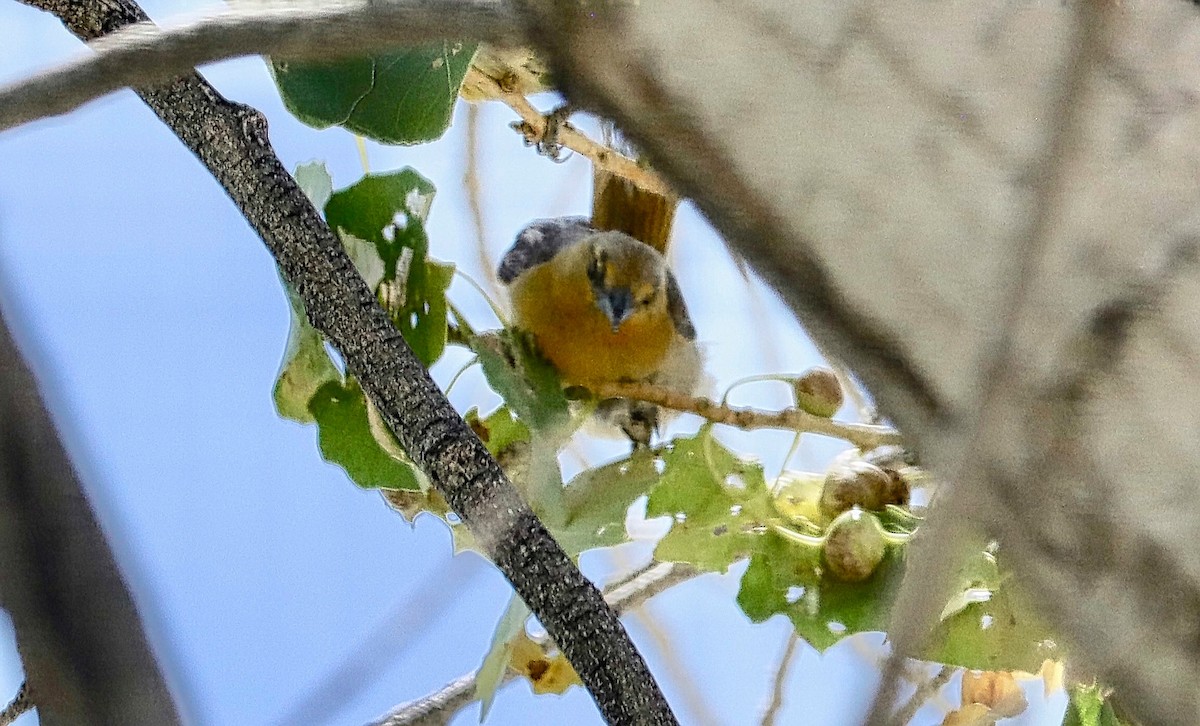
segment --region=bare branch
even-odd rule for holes
[[[136,607],[82,486],[41,399],[38,385],[10,335],[4,317],[0,314],[0,603],[11,615],[29,686],[36,694],[42,724],[176,724],[180,721],[142,628]]]
[[[434,726],[448,723],[455,713],[475,701],[475,674],[469,672],[438,690],[421,698],[400,705],[365,726]],[[617,613],[621,614],[638,607],[658,594],[701,573],[691,566],[675,563],[657,563],[638,570],[629,577],[605,588],[605,600]],[[505,683],[515,679],[516,675],[510,672],[505,676]]]
[[[708,421],[747,430],[770,428],[819,434],[848,441],[865,450],[885,445],[898,445],[903,442],[898,432],[886,426],[838,422],[811,414],[797,408],[789,408],[774,413],[718,404],[707,398],[690,396],[649,384],[631,383],[598,385],[593,393],[603,398],[625,398],[653,403],[672,410],[694,414]]]
[[[651,169],[605,145],[597,142],[568,124],[563,124],[558,127],[555,138],[556,143],[588,158],[595,167],[626,179],[644,190],[667,196],[675,195],[665,180]],[[466,83],[480,89],[487,90],[486,97],[498,99],[518,114],[522,120],[522,130],[528,142],[537,143],[544,140],[547,130],[546,116],[533,107],[526,97],[519,93],[507,90],[496,80],[472,67],[468,72]],[[0,94],[0,104],[4,100]]]
[[[359,56],[378,51],[437,40],[488,40],[499,43],[520,43],[520,28],[509,6],[500,0],[391,0],[382,3],[365,0],[332,0],[328,2],[295,2],[240,3],[222,11],[164,29],[145,22],[129,26],[91,44],[95,52],[0,90],[0,130],[49,116],[66,113],[91,100],[120,89],[162,81],[187,72],[195,66],[237,56],[260,54],[298,60]]]
[[[761,721],[761,726],[774,726],[783,704],[783,691],[791,662],[800,639],[797,633],[793,629],[789,634],[788,640],[775,673],[770,701],[767,708],[764,712]]]
[[[19,688],[17,693],[9,704],[0,713],[0,726],[9,726],[25,713],[35,708],[36,706],[27,683],[23,682]]]
[[[952,678],[956,670],[953,666],[941,666],[933,676],[918,684],[917,689],[901,708],[896,711],[891,718],[891,726],[903,726],[911,721],[926,702],[941,690]]]
[[[194,73],[157,86],[139,89],[139,95],[191,150],[230,196],[274,256],[283,278],[300,295],[312,324],[340,351],[344,361],[401,444],[459,516],[567,656],[608,721],[623,724],[672,724],[677,723],[648,669],[598,590],[582,576],[437,386],[358,273],[342,245],[276,157],[266,136],[266,118],[252,108],[228,102]],[[132,0],[28,0],[29,4],[53,11],[79,36],[89,39],[148,18]]]

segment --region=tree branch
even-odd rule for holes
[[[675,411],[691,413],[711,422],[747,430],[771,428],[819,434],[848,441],[865,450],[885,445],[901,445],[903,440],[898,432],[886,426],[837,422],[830,419],[813,415],[799,409],[791,408],[776,412],[767,412],[718,404],[707,398],[690,396],[668,389],[641,383],[621,383],[597,386],[593,392],[602,398],[626,398],[655,404]]]
[[[449,722],[453,715],[474,701],[476,673],[467,673],[432,693],[397,706],[384,715],[370,722],[365,726],[440,726]],[[614,611],[621,614],[638,607],[658,594],[702,573],[689,565],[669,562],[652,564],[605,588],[605,600]],[[517,676],[511,671],[506,674],[504,684],[513,681]]]
[[[928,700],[941,690],[953,677],[956,670],[953,666],[942,665],[933,676],[921,682],[910,698],[892,715],[890,723],[894,726],[904,726],[912,720]]]
[[[639,654],[596,588],[585,579],[526,504],[487,451],[443,395],[375,299],[338,240],[271,150],[263,116],[249,107],[228,102],[194,72],[164,84],[140,89],[139,95],[211,172],[267,245],[286,280],[300,295],[312,324],[331,341],[401,444],[471,530],[480,544],[550,633],[586,684],[604,717],[612,724],[673,724],[676,720]],[[27,0],[31,5],[52,11],[78,36],[88,39],[147,19],[140,7],[129,0]]]
[[[29,689],[27,683],[23,681],[16,694],[6,707],[0,713],[0,726],[9,726],[25,713],[36,707],[31,694],[31,689]]]
[[[0,313],[0,603],[11,615],[30,690],[34,691],[42,724],[177,724],[180,720],[142,629],[137,610],[99,524],[40,397],[37,383],[18,350]]]
[[[244,3],[167,29],[142,22],[125,27],[90,45],[95,52],[0,89],[0,130],[45,117],[66,113],[89,101],[122,88],[162,81],[190,71],[195,66],[232,57],[260,54],[299,60],[358,56],[402,46],[446,39],[488,40],[498,43],[520,43],[520,27],[508,4],[497,0],[332,0],[328,2]]]
[[[651,169],[605,145],[597,142],[568,124],[563,124],[557,129],[554,140],[560,145],[588,158],[595,167],[628,180],[643,190],[671,197],[676,196],[665,180]],[[539,111],[520,93],[508,90],[499,82],[476,68],[471,67],[465,83],[486,91],[486,96],[504,103],[521,117],[522,121],[520,130],[529,144],[545,141],[548,126],[545,114]],[[4,102],[0,91],[0,103]]]

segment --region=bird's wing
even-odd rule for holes
[[[583,239],[596,231],[585,217],[561,217],[559,218],[535,220],[519,233],[513,245],[505,254],[499,266],[497,274],[500,281],[508,285],[522,273],[538,265],[549,261],[562,249]]]
[[[676,330],[687,340],[694,340],[696,336],[696,331],[689,314],[680,288],[673,274],[667,271],[667,286],[666,284],[668,309]]]

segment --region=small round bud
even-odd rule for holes
[[[876,466],[860,460],[856,460],[832,467],[827,473],[820,500],[820,507],[823,514],[830,519],[856,506],[865,510],[881,510],[889,501],[889,492],[893,486],[891,477],[883,470]]]
[[[832,577],[845,582],[860,582],[869,578],[882,561],[886,553],[886,543],[883,531],[876,516],[856,508],[843,513],[835,519],[828,529],[823,550],[823,559]]]
[[[824,367],[813,367],[792,381],[793,390],[797,406],[808,413],[828,419],[837,413],[843,402],[843,393],[836,375],[832,370]]]

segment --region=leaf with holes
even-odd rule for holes
[[[428,257],[429,244],[425,224],[435,191],[432,184],[412,169],[407,168],[398,172],[365,176],[351,187],[333,193],[325,207],[325,215],[330,226],[340,232],[345,240],[351,238],[373,244],[379,261],[370,260],[366,250],[349,245],[364,276],[382,262],[382,274],[374,288],[381,303],[418,357],[428,366],[437,360],[445,349],[448,321],[446,293],[453,276],[453,266],[431,261]]]
[[[308,403],[315,392],[328,381],[340,381],[341,375],[326,351],[323,336],[309,323],[303,303],[287,283],[281,280],[289,305],[291,316],[289,333],[282,362],[273,391],[273,399],[279,415],[301,423],[312,423],[313,419]],[[322,208],[332,194],[332,181],[322,162],[299,165],[295,174],[296,181],[315,207]]]
[[[792,621],[798,635],[820,652],[853,633],[885,630],[893,595],[903,571],[902,556],[892,547],[870,578],[858,583],[842,582],[825,575],[820,544],[794,541],[773,531],[764,537],[742,579],[737,597],[738,604],[753,622],[762,622],[780,612]]]
[[[647,504],[646,517],[671,516],[674,521],[670,530],[658,544],[654,554],[658,560],[690,563],[703,570],[723,572],[734,562],[750,555],[759,548],[768,528],[768,522],[776,517],[765,482],[761,466],[741,459],[713,438],[710,427],[704,427],[695,437],[676,439],[663,455],[664,469],[660,479],[651,492]]]
[[[658,460],[649,451],[636,451],[626,458],[582,472],[569,482],[565,491],[567,516],[564,525],[552,528],[553,536],[567,552],[574,556],[591,549],[614,546],[629,541],[625,525],[626,516],[634,501],[646,494],[659,480]]]
[[[326,460],[343,468],[352,481],[360,487],[413,490],[421,490],[421,476],[413,464],[401,461],[380,446],[371,429],[366,398],[358,384],[352,380],[343,383],[337,381],[326,383],[313,395],[309,405],[311,413],[319,428],[319,445],[322,455]]]
[[[526,336],[506,330],[498,333],[481,335],[472,340],[472,349],[478,356],[484,375],[492,389],[498,393],[512,411],[533,430],[540,435],[546,434],[561,438],[568,435],[571,417],[568,403],[557,374],[553,367],[538,354]]]
[[[338,125],[352,132],[384,143],[405,144],[421,143],[439,138],[448,127],[461,84],[475,52],[476,45],[453,42],[438,43],[372,57],[322,62],[271,61],[276,84],[289,111],[304,123],[319,128]]]

